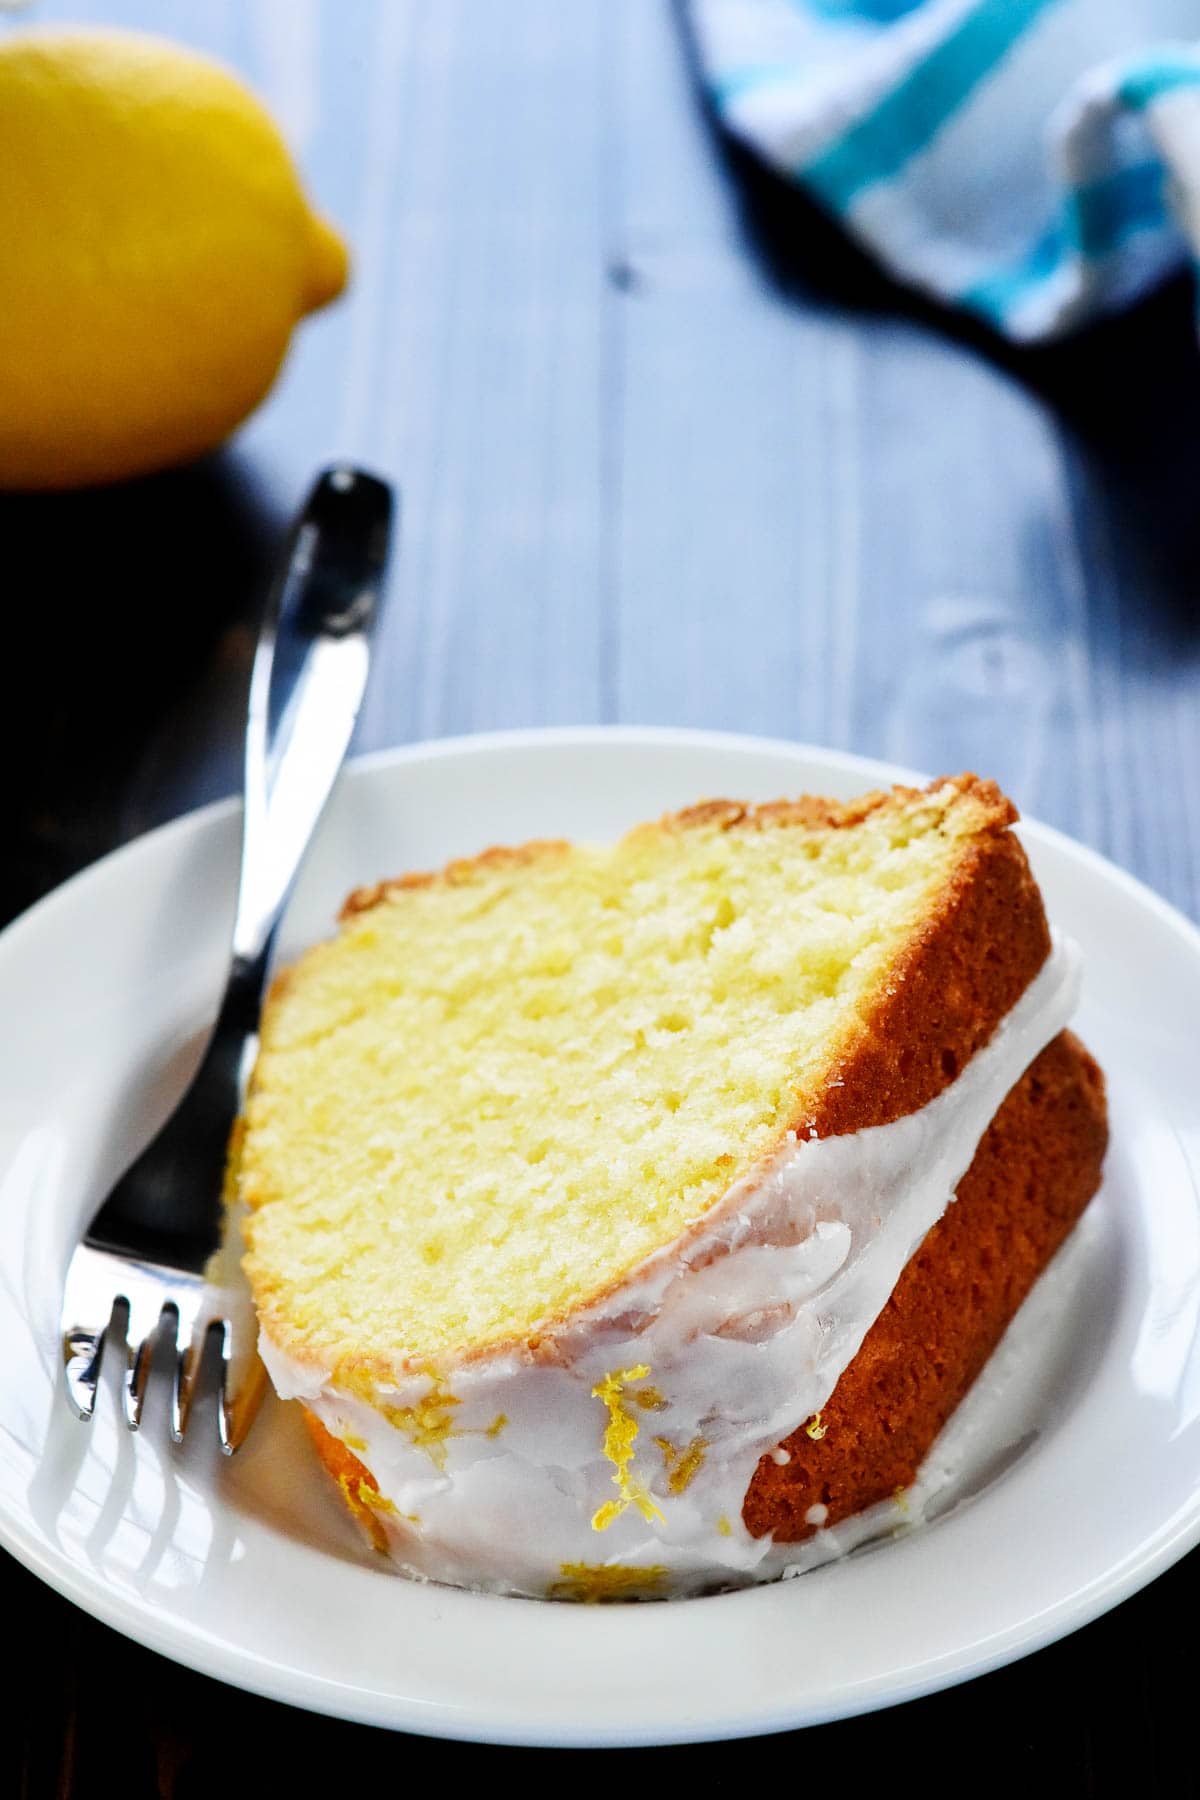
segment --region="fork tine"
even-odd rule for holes
[[[254,1351],[248,1353],[235,1345],[235,1334],[228,1320],[220,1320],[220,1382],[218,1400],[218,1430],[222,1452],[231,1456],[244,1440],[256,1416],[266,1384],[265,1370]]]
[[[201,1318],[204,1291],[199,1289],[176,1307],[176,1356],[173,1381],[170,1430],[173,1442],[181,1443],[185,1434],[200,1372],[210,1319],[206,1308]]]
[[[108,1325],[98,1331],[90,1331],[80,1326],[69,1328],[64,1334],[64,1354],[66,1383],[68,1398],[79,1419],[85,1422],[91,1419],[94,1411],[103,1349]]]
[[[240,1441],[237,1433],[231,1394],[232,1332],[228,1321],[222,1320],[214,1325],[213,1336],[219,1336],[220,1365],[218,1397],[218,1431],[221,1448],[225,1455],[232,1455]]]
[[[167,1303],[161,1291],[141,1289],[137,1283],[130,1281],[127,1285],[128,1322],[126,1332],[126,1362],[122,1393],[125,1421],[131,1431],[137,1430],[140,1424],[146,1386],[159,1324]]]
[[[62,1343],[67,1396],[79,1419],[86,1422],[93,1416],[103,1351],[114,1303],[111,1286],[102,1290],[107,1310],[97,1324],[98,1308],[97,1293],[88,1277],[86,1262],[77,1250],[68,1268],[61,1322]]]

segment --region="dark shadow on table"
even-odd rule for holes
[[[1185,647],[1200,643],[1200,355],[1197,349],[1194,279],[1180,275],[1129,310],[1051,344],[1018,347],[968,316],[943,307],[896,283],[829,216],[794,184],[765,166],[723,131],[704,93],[680,0],[675,0],[695,95],[715,156],[728,174],[746,246],[763,278],[780,297],[809,309],[827,307],[869,318],[922,324],[984,357],[1043,398],[1061,425],[1069,457],[1079,458],[1082,490],[1101,491],[1118,537],[1133,547],[1134,565],[1122,585],[1145,605],[1130,627]]]
[[[194,466],[116,487],[68,494],[0,495],[0,541],[7,593],[0,677],[0,818],[6,851],[0,862],[0,922],[133,832],[157,821],[136,796],[153,782],[144,772],[147,745],[186,736],[202,714],[209,739],[228,737],[235,760],[242,735],[241,700],[270,562],[285,528],[232,455],[222,453]],[[208,686],[227,694],[225,716],[197,698]]]

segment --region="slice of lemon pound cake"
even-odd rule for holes
[[[715,800],[635,830],[613,848],[534,842],[354,893],[336,934],[278,977],[266,1010],[240,1151],[239,1181],[263,1357],[280,1393],[304,1401],[321,1454],[374,1540],[414,1574],[501,1591],[585,1599],[685,1593],[779,1572],[814,1528],[880,1498],[866,1478],[779,1446],[817,1441],[820,1414],[962,1179],[1002,1102],[1069,1018],[1078,989],[1075,952],[1052,937],[1007,802],[992,784],[964,777],[841,804],[814,798],[756,807]],[[982,1224],[980,1267],[951,1258],[976,1299],[934,1308],[945,1349],[922,1342],[925,1395],[908,1396],[904,1441],[913,1469],[1096,1183],[1103,1149],[1102,1098],[1091,1059],[1064,1039],[1050,1081],[1058,1104],[1051,1122],[1019,1103],[1000,1174],[983,1184],[1002,1221]],[[1019,1184],[1031,1220],[1021,1282],[993,1279],[1006,1205]],[[856,1443],[891,1435],[878,1383],[849,1412]],[[1069,1195],[1039,1177],[1048,1130],[1048,1168],[1072,1171]]]

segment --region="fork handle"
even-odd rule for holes
[[[388,486],[361,471],[335,467],[319,477],[294,527],[287,562],[269,598],[253,666],[246,741],[242,863],[233,939],[233,964],[227,997],[238,1012],[248,1006],[256,1021],[276,929],[305,852],[345,756],[361,705],[390,534],[392,499]]]
[[[242,858],[230,969],[209,1052],[226,1066],[243,1061],[243,1050],[255,1034],[277,928],[303,858],[345,756],[361,704],[390,536],[393,505],[390,488],[370,475],[348,468],[333,468],[320,475],[292,529],[287,559],[269,595],[252,670],[246,739]]]

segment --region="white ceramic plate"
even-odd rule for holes
[[[239,814],[227,803],[180,820],[112,856],[46,899],[0,939],[0,1538],[30,1569],[101,1620],[181,1662],[254,1691],[350,1719],[461,1738],[548,1745],[659,1743],[763,1732],[844,1716],[931,1691],[1019,1656],[1083,1624],[1161,1572],[1200,1539],[1200,1108],[1200,934],[1147,890],[1066,838],[1031,824],[1025,834],[1051,913],[1085,948],[1086,990],[1078,1027],[1109,1072],[1114,1138],[1104,1190],[1092,1210],[1043,1351],[993,1423],[991,1451],[946,1515],[884,1545],[789,1583],[679,1604],[587,1608],[484,1597],[412,1584],[378,1566],[318,1473],[291,1411],[270,1401],[243,1453],[222,1463],[209,1418],[197,1418],[182,1454],[168,1445],[161,1383],[136,1438],[118,1424],[114,1356],[90,1429],[70,1417],[59,1383],[58,1308],[65,1262],[87,1214],[180,1090],[221,982],[236,865]],[[782,743],[651,730],[567,730],[433,743],[357,763],[342,783],[288,919],[286,950],[324,933],[349,886],[528,835],[614,836],[633,821],[714,793],[763,799],[804,790],[850,795],[898,774],[873,763]]]

